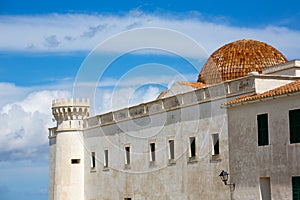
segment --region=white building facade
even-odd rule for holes
[[[234,193],[234,199],[300,199],[300,95],[300,80],[249,98],[240,99],[239,102],[233,101],[228,108],[229,156],[231,179],[236,185]]]
[[[270,104],[266,102],[249,104],[240,106],[236,99],[262,94],[276,88],[295,83],[299,78],[299,61],[288,61],[282,54],[267,44],[250,40],[240,40],[221,47],[208,60],[195,83],[179,82],[167,91],[162,93],[156,100],[131,107],[95,116],[89,116],[89,101],[84,99],[80,100],[54,100],[52,110],[57,126],[49,130],[50,162],[49,199],[83,199],[87,200],[120,199],[183,199],[269,199],[291,199],[298,186],[298,178],[291,178],[300,176],[300,145],[288,143],[287,119],[283,119],[285,110],[300,108],[299,96],[295,95],[277,100],[272,100]],[[256,116],[262,113],[270,113],[268,144],[261,147],[257,142]],[[229,182],[235,184],[235,188],[225,186],[218,175],[223,169],[230,174]],[[266,47],[262,56],[258,61],[254,54]],[[228,50],[228,46],[238,52],[232,57],[232,50]],[[232,59],[241,64],[232,63]],[[293,187],[291,179],[295,182]],[[281,110],[279,104],[283,105]]]

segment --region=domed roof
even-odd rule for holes
[[[213,53],[208,59],[204,65],[198,77],[198,82],[202,82],[206,84],[212,84],[245,76],[250,72],[257,71],[255,72],[261,73],[263,69],[278,64],[283,63],[288,61],[286,57],[283,54],[273,47],[263,42],[252,40],[245,40],[239,40],[225,45],[220,48]]]

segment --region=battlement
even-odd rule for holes
[[[81,98],[83,99],[75,98],[77,99],[70,98],[72,99],[57,99],[52,101],[52,113],[54,117],[54,118],[57,122],[57,131],[70,130],[75,130],[82,129],[82,126],[83,128],[85,122],[82,120],[85,120],[89,115],[90,100],[89,99]]]
[[[69,98],[65,98],[63,99],[56,99],[52,101],[52,108],[61,107],[89,107],[90,105],[90,100],[85,98],[79,99],[80,98],[72,99],[74,98],[67,99]]]

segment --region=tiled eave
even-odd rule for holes
[[[222,106],[227,108],[229,107],[247,104],[251,103],[255,103],[263,101],[267,101],[273,99],[278,98],[295,95],[299,95],[300,91],[300,80],[298,80],[293,82],[274,89],[264,92],[260,94],[252,94],[240,97],[226,103]]]

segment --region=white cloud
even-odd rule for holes
[[[160,68],[160,71],[156,70],[161,74],[151,75],[147,75],[151,72],[145,73],[141,73],[146,71],[142,70],[144,69],[136,70],[137,73],[125,74],[122,78],[118,80],[111,78],[105,78],[100,80],[99,85],[96,91],[95,97],[93,96],[89,98],[92,100],[92,106],[95,102],[95,108],[92,108],[96,114],[103,113],[120,109],[146,102],[156,99],[162,90],[169,88],[175,83],[179,81],[193,81],[198,74],[180,74],[175,71],[170,71]],[[93,87],[94,83],[85,83],[84,85]],[[94,103],[93,98],[96,98]]]
[[[34,92],[28,94],[25,99],[7,104],[0,109],[0,119],[1,123],[0,130],[0,153],[3,159],[26,159],[35,157],[37,154],[41,154],[41,151],[45,151],[44,147],[48,142],[48,128],[54,125],[51,120],[52,116],[51,109],[51,99],[62,98],[70,96],[70,93],[66,91],[44,91]],[[5,153],[7,157],[3,157]]]
[[[161,89],[158,87],[152,86],[148,86],[150,87],[140,90],[136,90],[136,88],[130,87],[119,88],[115,90],[106,89],[104,90],[100,89],[96,99],[97,99],[95,106],[96,113],[103,113],[111,111],[115,111],[123,108],[127,108],[131,106],[140,104],[141,103],[150,101],[156,99],[160,93]]]
[[[97,45],[113,35],[132,28],[151,27],[158,27],[172,29],[183,33],[194,39],[206,49],[210,53],[225,43],[235,40],[245,38],[250,38],[264,41],[273,45],[283,52],[288,58],[297,58],[300,47],[300,32],[283,27],[278,27],[270,26],[255,28],[237,27],[217,22],[207,22],[202,19],[198,19],[194,16],[181,18],[169,16],[167,17],[151,14],[144,14],[141,12],[131,12],[124,16],[71,14],[61,15],[56,14],[37,16],[2,16],[0,20],[0,50],[35,51],[51,51],[55,52],[68,51],[89,51]],[[118,51],[121,45],[113,45],[112,50]],[[194,56],[196,52],[188,52],[187,48],[187,53]],[[126,45],[125,41],[122,46]]]
[[[0,82],[0,108],[6,104],[10,103],[14,101],[22,100],[27,94],[30,90],[30,88],[21,87],[17,87],[13,84],[12,83]]]
[[[66,78],[65,80],[54,80],[52,81],[56,83],[55,84],[49,85],[40,85],[28,87],[17,86],[13,83],[4,82],[0,82],[0,109],[4,106],[8,104],[11,104],[16,102],[20,102],[26,98],[29,94],[37,91],[41,91],[46,90],[53,91],[57,90],[64,91],[71,91],[73,86],[73,79]]]
[[[201,19],[187,17],[182,19],[170,16],[167,18],[156,15],[144,14],[140,12],[132,12],[124,16],[100,15],[84,15],[76,14],[60,15],[56,14],[39,16],[0,16],[0,51],[64,52],[75,51],[89,51],[97,45],[113,35],[132,28],[149,27],[158,27],[172,29],[184,33],[198,42],[210,53],[217,48],[228,42],[244,38],[250,38],[264,41],[273,45],[290,58],[298,58],[300,50],[300,32],[286,28],[270,26],[259,28],[236,27],[215,22],[208,22]],[[0,120],[2,124],[0,128],[0,158],[4,159],[19,158],[30,158],[44,151],[48,141],[48,133],[47,128],[53,125],[51,121],[51,100],[57,98],[63,98],[71,95],[66,90],[70,90],[72,83],[42,87],[18,87],[10,83],[0,83]],[[96,112],[101,113],[126,107],[155,99],[162,88],[152,85],[142,90],[137,90],[144,84],[150,83],[169,87],[173,83],[179,80],[192,80],[197,76],[193,74],[183,76],[171,74],[162,73],[156,76],[146,77],[128,76],[121,80],[109,79],[102,80],[101,87],[97,92]],[[109,47],[113,51],[119,51],[121,46],[126,46],[126,42]],[[184,49],[189,56],[197,56],[199,52],[189,52],[189,49]],[[59,92],[57,88],[64,90]]]
[[[56,124],[52,122],[51,103],[53,99],[71,97],[70,86],[73,84],[66,82],[55,85],[51,85],[30,87],[19,87],[11,83],[0,83],[0,117],[1,124],[0,129],[0,161],[7,160],[29,159],[43,158],[47,158],[48,132],[48,128]],[[145,72],[142,77],[137,75],[144,69],[140,68],[141,71],[137,71],[119,80],[109,78],[102,80],[100,86],[97,91],[96,98],[96,113],[102,113],[123,108],[144,102],[154,100],[159,94],[162,88],[167,88],[169,84],[181,80],[188,80],[195,76],[195,74],[177,74],[173,70],[163,75],[149,76]],[[59,88],[68,90],[56,90]]]
[[[141,94],[140,98],[138,95],[137,99],[143,99],[143,102],[146,102],[156,99],[160,93],[161,92],[159,88],[155,87],[149,87],[147,91],[145,93],[141,92],[140,94]]]
[[[55,88],[67,88],[67,85],[52,85],[36,87],[19,87],[10,83],[0,83],[0,91],[9,91],[0,93],[0,99],[10,99],[6,101],[0,101],[0,120],[2,124],[0,127],[0,161],[9,160],[27,159],[46,158],[48,154],[47,150],[48,140],[48,128],[56,125],[52,121],[51,105],[52,99],[71,97],[71,93],[66,90],[58,90]],[[156,76],[148,77],[145,75],[142,77],[134,76],[130,76],[121,80],[109,79],[103,80],[103,84],[99,87],[96,95],[97,105],[96,113],[102,113],[123,108],[144,102],[154,100],[159,94],[162,88],[166,88],[170,82],[175,82],[183,79],[187,79],[193,76],[192,74],[182,75],[167,74],[162,76]]]

